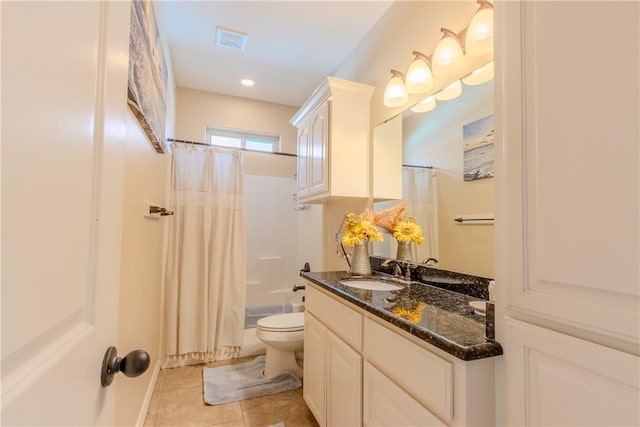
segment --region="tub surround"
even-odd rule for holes
[[[439,277],[446,277],[450,283],[442,283],[446,286],[454,282],[457,289],[469,289],[473,295],[488,295],[487,287],[489,279],[419,266],[412,273],[412,279],[403,290],[395,291],[376,291],[357,289],[342,285],[339,281],[353,277],[347,271],[302,273],[303,277],[335,295],[344,299],[432,345],[462,360],[468,361],[497,356],[503,353],[501,345],[493,340],[494,335],[493,304],[487,301],[487,317],[474,314],[474,310],[469,306],[469,302],[483,300],[487,298],[471,296],[432,285],[429,281],[423,282],[421,276],[432,277],[437,272]],[[380,270],[381,261],[372,256],[372,269]],[[390,277],[380,271],[374,271],[374,276]],[[405,312],[404,318],[393,312]]]

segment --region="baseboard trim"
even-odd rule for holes
[[[161,364],[159,359],[154,366],[151,380],[149,383],[138,418],[136,423],[136,427],[143,427],[153,394],[156,385],[160,370]]]

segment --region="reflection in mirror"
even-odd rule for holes
[[[488,277],[494,277],[494,229],[492,223],[467,224],[456,222],[454,217],[462,215],[494,214],[494,180],[490,178],[464,181],[464,146],[463,127],[493,114],[493,81],[477,86],[463,86],[462,95],[454,100],[439,102],[435,109],[427,113],[413,113],[408,110],[403,113],[402,131],[403,165],[428,166],[432,168],[404,167],[402,172],[403,186],[403,201],[408,204],[405,216],[413,216],[422,228],[425,239],[423,244],[413,248],[415,262],[421,263],[429,258],[437,258],[439,268]],[[385,241],[374,245],[373,254],[390,258],[396,258],[396,240],[385,235]],[[398,200],[373,203],[376,211],[398,204]]]

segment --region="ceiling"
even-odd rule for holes
[[[393,1],[323,1],[160,1],[155,3],[168,38],[177,86],[293,106],[301,106],[322,79],[337,69],[390,7]],[[216,46],[216,30],[218,26],[248,34],[248,40],[244,52]],[[254,79],[255,87],[241,86],[240,79]]]

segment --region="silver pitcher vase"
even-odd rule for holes
[[[406,261],[413,262],[412,241],[397,241],[397,252],[396,259],[400,261]]]
[[[350,269],[349,272],[350,274],[355,275],[366,276],[371,274],[371,268],[369,255],[368,248],[368,239],[364,239],[358,244],[354,245],[352,249]]]

